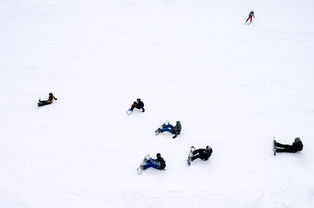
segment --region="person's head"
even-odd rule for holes
[[[157,158],[161,157],[161,155],[162,154],[158,153],[156,155]]]
[[[210,146],[208,144],[205,149],[208,150],[210,149]]]
[[[295,142],[300,142],[301,141],[299,137],[296,137],[295,140]]]
[[[137,102],[140,102],[142,100],[139,98],[138,97]]]
[[[54,94],[50,93],[49,92],[49,96],[52,96]]]

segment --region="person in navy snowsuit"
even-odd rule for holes
[[[170,123],[166,123],[161,126],[161,128],[158,128],[155,132],[156,135],[158,135],[158,134],[166,131],[171,133],[174,134],[173,139],[177,137],[181,132],[182,127],[180,121],[177,121],[175,126],[171,125]]]
[[[165,169],[166,165],[166,163],[164,159],[162,158],[160,153],[157,153],[156,156],[158,158],[154,159],[150,158],[146,160],[145,159],[145,164],[142,166],[140,167],[144,170],[148,168],[153,168],[161,170]]]

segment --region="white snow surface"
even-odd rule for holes
[[[145,0],[0,0],[0,93],[1,97],[0,122],[0,208],[51,208],[150,207],[273,208],[314,208],[314,143],[313,139],[314,109],[314,26],[314,0]],[[154,157],[157,152],[161,153],[167,162],[166,172],[150,169],[137,176],[136,169],[146,153]],[[295,154],[272,154],[272,137],[283,143],[292,143],[295,137],[300,137],[304,145],[303,151]],[[210,145],[214,152],[208,161],[194,161],[190,168],[185,164],[190,145],[200,148]],[[155,137],[154,132],[166,119],[173,123],[179,119],[182,124],[182,133],[175,140],[166,132]],[[125,112],[138,97],[145,102],[146,113],[135,112],[128,117]],[[38,98],[46,99],[51,91],[59,99],[51,105],[37,108]],[[245,27],[244,22],[252,8],[256,17],[251,25]]]

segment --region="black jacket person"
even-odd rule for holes
[[[190,159],[193,161],[198,158],[202,160],[209,160],[207,159],[211,156],[212,152],[213,152],[211,147],[207,145],[205,149],[197,149],[193,151]]]
[[[295,140],[292,145],[285,144],[281,144],[275,141],[274,140],[275,150],[277,152],[282,152],[295,153],[299,151],[302,151],[303,147],[303,144],[299,137],[298,137],[296,138],[295,139]]]
[[[130,109],[128,110],[132,111],[135,109],[133,108],[142,109],[142,112],[145,112],[144,105],[145,104],[141,101],[142,100],[138,98],[137,101],[133,102],[133,103]]]

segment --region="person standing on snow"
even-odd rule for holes
[[[253,10],[251,11],[250,12],[247,19],[246,20],[245,24],[250,20],[249,24],[253,23],[252,22],[252,18],[254,17],[255,19],[254,12]]]

